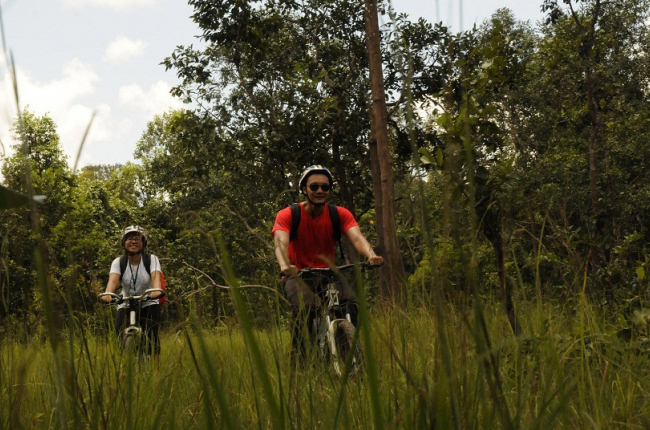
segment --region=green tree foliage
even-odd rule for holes
[[[124,226],[132,223],[139,219],[138,213],[127,206],[129,204],[110,193],[111,177],[101,180],[93,167],[87,167],[76,178],[76,185],[67,196],[71,207],[54,229],[49,239],[57,245],[61,258],[66,259],[55,268],[57,275],[57,284],[60,285],[68,305],[82,321],[89,321],[96,310],[96,294],[105,287],[111,262],[119,253],[119,236]]]
[[[5,186],[22,193],[48,195],[36,218],[25,207],[0,212],[2,269],[0,280],[0,319],[34,328],[43,304],[35,286],[34,248],[42,243],[57,314],[65,321],[71,308],[84,320],[96,309],[95,294],[104,288],[110,261],[121,253],[117,242],[122,228],[135,222],[149,230],[149,250],[160,256],[172,287],[168,317],[179,320],[193,310],[208,324],[233,315],[220,247],[226,248],[240,286],[256,286],[243,290],[260,323],[276,317],[278,296],[265,287],[277,287],[278,276],[269,233],[276,210],[299,199],[295,184],[303,167],[316,163],[331,165],[336,178],[335,201],[355,211],[364,231],[373,239],[373,206],[369,155],[369,88],[363,5],[358,2],[315,0],[305,2],[191,1],[204,46],[179,48],[163,63],[183,80],[173,92],[199,108],[173,111],[152,119],[137,145],[136,162],[120,166],[90,166],[73,175],[63,154],[53,120],[24,111],[13,127],[18,145],[2,167]],[[650,136],[648,0],[546,1],[542,4],[550,19],[537,28],[517,21],[509,11],[501,10],[480,27],[455,35],[443,26],[392,15],[382,30],[382,51],[396,189],[397,227],[409,273],[414,273],[411,287],[429,293],[442,284],[447,292],[500,289],[510,296],[512,285],[530,286],[538,297],[581,290],[634,293],[646,284],[650,188],[648,140]],[[428,164],[424,167],[416,161],[420,150]]]
[[[265,214],[267,219],[282,206],[298,200],[296,185],[300,170],[311,164],[323,164],[331,167],[336,179],[335,195],[338,202],[361,216],[373,206],[368,146],[370,127],[370,84],[363,3],[344,1],[314,0],[303,3],[283,2],[223,1],[189,2],[195,9],[194,19],[202,30],[205,48],[179,47],[165,62],[167,69],[175,69],[183,83],[173,91],[189,102],[198,102],[203,116],[210,117],[219,139],[237,155],[236,172],[239,179],[255,183],[265,194],[261,199],[276,202]],[[429,43],[439,43],[447,34],[446,29],[421,22],[410,24],[404,15],[390,19],[395,26],[395,38],[405,43],[392,43],[407,51],[415,66],[418,97],[439,88],[441,80],[430,75],[438,58]],[[404,66],[393,62],[388,48],[390,37],[382,42],[382,53],[387,65],[385,87],[390,99],[390,125],[395,144],[393,152],[398,160],[395,170],[401,175],[408,171],[408,162],[412,154],[406,124],[400,111],[407,100],[403,85]],[[244,215],[249,224],[254,224],[255,216]],[[264,184],[260,186],[259,172],[265,172]],[[251,199],[248,206],[261,204],[257,199]]]
[[[358,2],[315,0],[304,3],[220,1],[189,1],[195,8],[194,19],[202,30],[206,48],[179,47],[164,63],[168,69],[175,69],[183,83],[173,91],[186,100],[199,103],[202,111],[211,116],[222,138],[237,142],[237,152],[253,172],[264,171],[276,194],[295,187],[301,169],[312,164],[325,164],[331,167],[337,179],[338,196],[342,204],[353,210],[366,211],[370,203],[369,159],[367,152],[369,125],[369,88],[363,5]],[[403,27],[414,52],[425,47],[429,41],[436,40],[441,29],[425,23],[409,24],[405,17],[394,19]],[[387,67],[386,91],[393,99],[393,110],[405,102],[400,75],[404,71],[391,64],[385,43]],[[426,75],[435,60],[434,56],[424,57],[423,52],[418,52],[417,69],[423,76],[417,80],[420,95],[439,82]],[[404,123],[393,119],[391,123],[398,137],[396,153],[409,158],[410,150]],[[282,198],[284,204],[298,198],[295,192],[291,198]]]
[[[580,2],[544,2],[549,17],[535,55],[528,64],[529,83],[520,101],[532,107],[531,113],[520,129],[522,166],[519,183],[523,194],[520,200],[530,206],[521,212],[529,211],[530,231],[540,239],[541,223],[545,224],[546,266],[555,276],[546,278],[559,285],[566,284],[568,274],[589,265],[596,289],[606,289],[626,279],[631,282],[640,252],[648,241],[648,149],[648,83],[650,79],[648,16],[650,5],[647,1],[605,1],[591,0]],[[615,251],[620,244],[639,232],[636,250],[626,255],[618,255]]]
[[[13,154],[3,163],[2,172],[6,184],[11,188],[27,194],[42,194],[47,196],[45,202],[36,208],[37,220],[33,221],[31,208],[18,208],[0,213],[2,237],[2,274],[0,282],[0,314],[4,330],[10,331],[18,325],[30,332],[38,331],[43,322],[44,300],[37,280],[36,253],[37,246],[43,259],[45,279],[57,324],[73,321],[71,311],[83,322],[91,321],[96,308],[96,294],[104,288],[111,260],[119,254],[118,240],[121,228],[142,218],[143,193],[138,193],[139,172],[142,168],[134,165],[87,167],[79,174],[73,175],[61,148],[56,126],[48,115],[39,117],[26,109],[14,124],[15,145]]]
[[[445,226],[452,226],[451,237],[455,237],[459,247],[472,240],[474,230],[482,231],[494,246],[501,237],[504,259],[513,254],[520,272],[510,271],[509,275],[532,285],[540,296],[583,286],[584,268],[588,267],[590,291],[611,291],[611,285],[639,286],[635,269],[646,262],[647,225],[646,214],[648,112],[648,2],[553,2],[544,2],[550,19],[537,34],[502,10],[478,30],[456,36],[448,46],[447,74],[443,76],[442,91],[433,96],[437,122],[432,128],[435,138],[425,143],[428,163],[442,167],[449,173],[448,182],[431,177],[429,185],[446,188],[452,199],[436,203],[429,213],[436,213],[447,204],[440,235],[445,236]],[[476,211],[474,227],[467,212],[458,212],[463,198]],[[470,234],[452,234],[454,224]],[[450,260],[440,259],[443,266]],[[455,255],[444,251],[446,257]]]
[[[269,3],[216,1],[210,2],[191,2],[195,9],[194,19],[201,28],[207,47],[201,51],[181,47],[164,62],[168,68],[174,68],[185,82],[174,91],[189,101],[199,102],[215,122],[223,139],[234,141],[244,169],[238,173],[240,178],[253,180],[260,171],[265,172],[266,179],[276,190],[275,194],[294,187],[300,171],[307,165],[318,163],[332,165],[339,182],[343,199],[349,206],[356,191],[366,186],[362,181],[351,187],[354,178],[364,179],[356,163],[363,158],[368,126],[366,102],[367,95],[363,11],[362,6],[353,2],[313,2],[300,6],[295,3]],[[284,204],[298,198],[294,193],[293,198],[283,199]]]
[[[32,325],[37,321],[30,318],[31,311],[40,309],[41,304],[36,295],[36,276],[35,255],[39,234],[49,237],[70,208],[68,195],[75,182],[59,144],[59,139],[54,122],[47,116],[39,117],[25,110],[14,123],[13,133],[18,144],[13,147],[13,155],[6,160],[2,167],[2,172],[7,186],[27,194],[40,194],[47,195],[48,199],[39,209],[39,220],[33,220],[31,210],[27,208],[21,208],[2,214],[3,238],[6,247],[2,281],[2,306],[0,312],[3,317],[12,314],[19,316],[23,324]],[[63,265],[61,248],[50,242],[45,249],[44,262],[47,266],[56,267]]]
[[[26,193],[43,194],[49,197],[41,211],[41,224],[46,232],[59,221],[68,208],[65,204],[68,199],[64,198],[75,183],[60,145],[55,123],[47,115],[40,118],[26,110],[14,124],[13,130],[15,139],[19,143],[13,146],[13,154],[3,165],[2,171],[5,182],[10,188]]]
[[[432,186],[442,186],[448,199],[444,204],[441,242],[436,253],[429,251],[428,258],[437,255],[437,271],[448,293],[460,287],[453,282],[455,270],[465,273],[460,288],[474,292],[486,277],[481,264],[481,241],[487,239],[493,249],[491,272],[496,266],[497,280],[513,330],[520,331],[513,304],[512,282],[508,282],[505,269],[506,249],[504,241],[505,216],[502,209],[509,204],[507,190],[516,150],[510,135],[515,126],[510,120],[509,109],[517,103],[509,101],[516,92],[522,80],[521,74],[532,51],[534,38],[529,27],[516,23],[509,11],[503,10],[496,13],[490,23],[451,39],[445,48],[447,55],[445,82],[443,89],[431,98],[435,108],[432,117],[436,121],[431,125],[438,135],[438,140],[421,150],[426,164],[439,169],[442,175],[432,174],[429,179]],[[432,265],[427,261],[422,270],[429,273]],[[422,272],[415,279],[422,277]]]
[[[270,269],[275,266],[268,226],[280,203],[272,197],[275,191],[271,180],[260,164],[255,172],[249,160],[240,158],[242,154],[240,142],[220,135],[220,123],[208,117],[202,117],[189,111],[174,111],[158,117],[150,123],[138,145],[136,155],[143,161],[143,186],[151,193],[144,201],[144,216],[158,242],[152,244],[166,260],[167,268],[175,285],[174,293],[179,300],[196,308],[206,322],[232,313],[226,290],[218,287],[225,285],[218,241],[223,240],[233,261],[233,267],[244,283],[273,285],[279,279]],[[198,294],[207,289],[208,294]]]

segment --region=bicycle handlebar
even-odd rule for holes
[[[158,292],[162,293],[161,297],[165,295],[165,291],[161,289],[157,288],[151,288],[153,289],[148,289],[144,291],[142,295],[136,296],[131,296],[123,297],[117,294],[110,292],[106,292],[98,294],[99,299],[104,296],[111,296],[112,300],[111,303],[120,304],[124,302],[137,301],[149,300],[151,292]]]
[[[362,262],[360,263],[354,263],[335,267],[331,268],[309,268],[309,267],[299,270],[296,276],[300,276],[304,274],[317,274],[326,275],[335,274],[352,269],[359,266],[363,270],[374,269],[380,267],[384,263],[375,265],[367,262]],[[280,276],[284,276],[287,275],[283,272],[280,272]]]

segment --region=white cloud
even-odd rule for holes
[[[73,162],[86,129],[92,116],[94,108],[79,102],[80,98],[94,93],[96,84],[100,79],[93,69],[75,58],[63,68],[60,78],[45,82],[36,81],[19,69],[16,71],[17,77],[20,107],[26,108],[37,116],[49,115],[56,124],[62,147],[69,159]],[[0,139],[5,146],[5,151],[10,152],[10,147],[13,143],[10,130],[17,115],[10,73],[6,72],[0,79]],[[104,105],[97,108],[97,115],[87,142],[94,140],[109,132],[110,109]]]
[[[99,7],[117,10],[130,10],[155,4],[157,0],[61,0],[65,6],[76,8],[93,7]]]
[[[139,85],[134,84],[122,86],[119,91],[119,98],[120,104],[146,112],[150,116],[161,114],[167,111],[171,108],[178,109],[183,107],[183,103],[177,98],[172,97],[170,93],[171,85],[164,81],[158,81],[151,86],[149,90],[145,92]]]
[[[110,164],[130,159],[137,140],[153,116],[166,112],[171,108],[181,108],[183,103],[169,94],[170,84],[161,80],[146,89],[134,84],[121,87],[118,93],[118,106],[112,106],[104,102],[98,105],[84,101],[94,94],[100,78],[91,67],[76,59],[69,63],[62,69],[58,78],[45,82],[36,81],[19,68],[17,76],[21,109],[27,106],[29,111],[38,116],[48,115],[56,124],[62,147],[72,168],[84,135],[94,111],[95,115],[81,153],[78,168],[91,164]],[[10,75],[5,68],[4,75],[0,75],[0,141],[5,147],[5,151],[9,156],[13,143],[11,129],[17,115]],[[4,154],[0,150],[0,158]]]
[[[40,110],[51,111],[55,111],[63,109],[67,107],[76,99],[82,96],[92,94],[95,90],[95,84],[101,79],[92,67],[75,58],[63,67],[61,78],[53,80],[47,83],[31,82],[27,77],[19,75],[18,82],[19,89],[21,89],[21,99],[23,105],[28,104]]]
[[[142,40],[132,40],[125,36],[120,36],[110,42],[103,56],[104,61],[114,64],[123,63],[134,57],[141,56],[144,54],[147,46]]]

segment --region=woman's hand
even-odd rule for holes
[[[113,297],[109,295],[105,295],[100,297],[102,301],[108,304],[112,303],[113,299]]]

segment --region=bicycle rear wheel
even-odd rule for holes
[[[358,338],[355,345],[355,338],[356,328],[352,323],[346,320],[343,320],[338,323],[335,335],[337,349],[337,353],[342,365],[346,365],[350,359],[351,361],[348,377],[353,377],[363,372],[363,354],[361,344]]]

